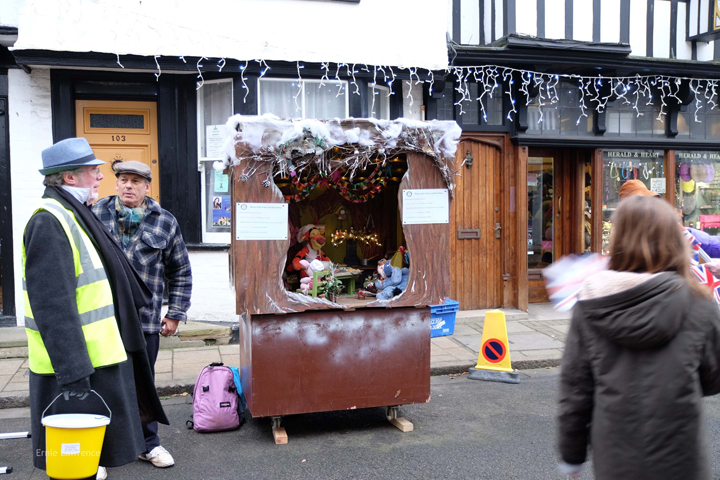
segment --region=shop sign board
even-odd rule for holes
[[[238,202],[235,209],[236,213],[236,240],[288,240],[288,203],[242,203]]]
[[[407,189],[402,192],[402,225],[423,224],[438,224],[449,223],[449,198],[447,189]]]

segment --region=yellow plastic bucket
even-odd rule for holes
[[[106,427],[110,423],[112,414],[104,401],[96,391],[92,390],[103,401],[111,417],[93,414],[58,414],[45,417],[44,414],[47,410],[62,394],[55,398],[45,410],[41,421],[45,427],[46,439],[46,474],[53,479],[83,479],[93,476],[97,473]]]

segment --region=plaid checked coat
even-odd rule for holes
[[[152,309],[146,308],[141,309],[140,316],[144,333],[155,334],[161,332],[162,306],[164,279],[167,278],[169,291],[169,307],[166,317],[187,322],[186,313],[191,303],[192,278],[191,267],[187,251],[177,222],[173,215],[161,208],[160,203],[146,196],[148,212],[144,220],[135,233],[125,253],[133,266],[153,293],[153,302]],[[117,221],[116,196],[111,196],[99,200],[91,209],[110,232],[116,241],[121,245],[121,235]]]

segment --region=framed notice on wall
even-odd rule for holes
[[[447,189],[407,189],[402,192],[402,225],[421,224],[436,224],[449,223],[449,198]]]
[[[236,205],[236,221],[235,225],[236,235],[236,240],[288,240],[288,203],[240,203],[239,201]]]

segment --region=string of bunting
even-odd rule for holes
[[[470,101],[478,101],[482,118],[487,120],[486,101],[499,95],[508,97],[510,107],[505,116],[511,122],[517,113],[516,102],[523,101],[529,106],[534,97],[530,97],[530,92],[536,90],[541,123],[544,116],[543,107],[559,103],[559,88],[561,80],[568,80],[576,83],[580,97],[578,104],[580,111],[577,124],[593,109],[602,114],[609,102],[622,101],[624,105],[631,105],[637,117],[644,116],[639,106],[660,104],[660,109],[657,119],[663,122],[668,113],[668,102],[684,103],[678,96],[686,84],[694,98],[694,122],[702,123],[698,115],[703,108],[718,110],[718,78],[695,78],[683,76],[653,74],[621,76],[586,75],[551,73],[494,65],[450,66],[443,72],[447,75],[453,75],[457,81],[455,89],[461,96],[454,104],[460,107],[460,116],[466,113],[463,107]],[[376,97],[383,93],[377,86],[388,85],[387,96],[395,95],[392,87],[398,76],[395,70],[408,73],[410,79],[403,81],[409,86],[428,83],[431,96],[436,75],[434,71],[423,70],[413,67],[371,66],[363,64],[338,63],[322,62],[320,67],[323,72],[318,88],[324,87],[328,83],[338,88],[336,96],[346,93],[361,95],[356,75],[364,71],[366,76],[372,73],[372,82],[368,82],[371,92],[370,116],[374,116]],[[299,98],[303,90],[301,70],[305,68],[303,62],[297,60],[296,64],[298,89],[294,97],[297,112],[301,110]],[[250,92],[245,74],[251,61],[245,60],[239,67],[241,74],[241,87],[245,92],[243,99],[244,104]],[[203,62],[209,57],[201,57],[196,64],[198,90],[204,85]],[[265,60],[252,60],[260,69],[259,78],[263,78],[271,69]],[[470,83],[477,83],[479,94],[474,99],[469,87]],[[220,73],[226,65],[226,58],[219,58],[216,67]],[[407,96],[411,109],[414,102],[412,89],[408,88]],[[155,75],[158,80],[162,72],[156,55],[155,60],[158,71]],[[347,85],[340,76],[341,71],[349,80]],[[118,66],[125,68],[120,61],[120,55],[116,53]],[[512,86],[519,81],[519,90]],[[181,55],[178,60],[188,63]],[[517,99],[519,91],[524,100]]]

